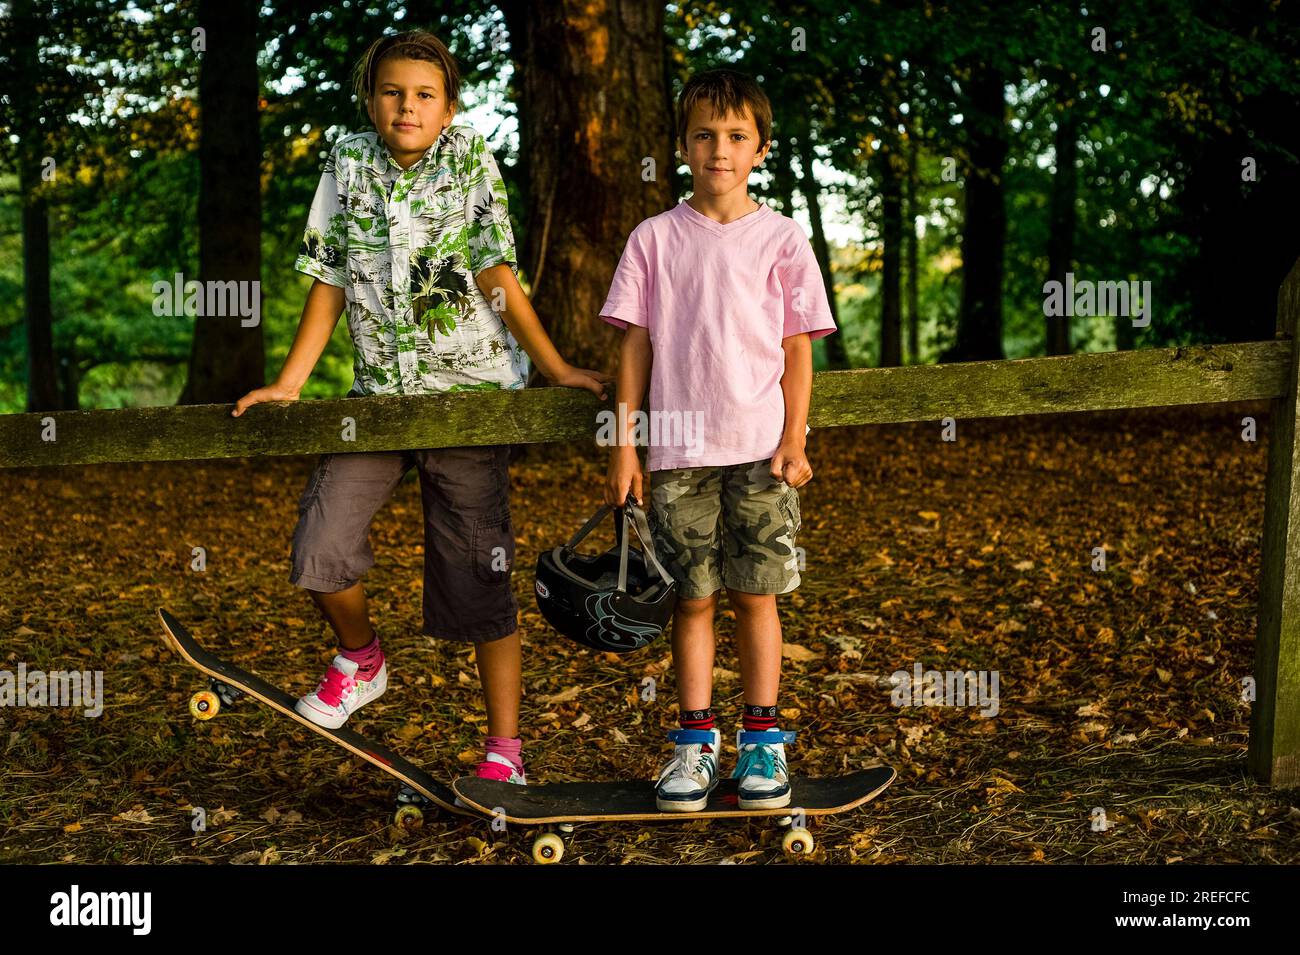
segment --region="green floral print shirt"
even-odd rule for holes
[[[506,263],[518,274],[504,182],[481,134],[465,125],[450,125],[416,163],[403,171],[375,131],[352,134],[337,141],[326,161],[294,268],[345,291],[347,319],[355,353],[353,395],[382,395],[524,388],[528,375],[528,357],[478,287],[473,277],[490,266]]]

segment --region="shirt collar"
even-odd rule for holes
[[[416,163],[407,169],[403,169],[395,160],[382,136],[376,132],[376,149],[373,156],[372,167],[375,173],[381,177],[390,176],[399,176],[407,172],[419,172],[429,158],[438,152],[448,134],[449,125],[440,134]]]

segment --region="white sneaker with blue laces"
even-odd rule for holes
[[[788,776],[784,745],[795,740],[797,733],[775,729],[764,731],[747,731],[742,729],[737,732],[738,763],[732,777],[738,778],[738,808],[743,809],[761,809],[778,808],[790,805],[791,789]]]

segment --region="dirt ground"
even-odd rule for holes
[[[1253,666],[1267,441],[1263,405],[961,422],[957,443],[941,442],[937,424],[813,430],[807,450],[816,476],[802,491],[803,585],[779,602],[786,645],[780,724],[801,734],[788,751],[793,772],[819,776],[884,761],[900,773],[892,788],[860,810],[812,822],[819,849],[803,863],[1300,862],[1300,796],[1259,786],[1246,772],[1249,709],[1241,689]],[[320,737],[246,698],[206,723],[190,718],[186,700],[204,681],[163,647],[154,608],[166,606],[210,648],[297,694],[312,688],[334,648],[307,595],[286,582],[297,501],[314,458],[289,458],[0,471],[0,670],[102,670],[103,715],[52,707],[0,708],[0,862],[528,863],[529,832],[493,835],[484,821],[433,814],[412,834],[391,825],[393,781]],[[537,612],[531,589],[536,554],[568,537],[599,503],[604,460],[596,448],[533,448],[513,466],[516,573],[524,646],[523,748],[531,781],[653,777],[672,750],[663,733],[677,722],[668,640],[628,657],[589,653],[553,633]],[[355,726],[450,781],[479,760],[485,719],[471,655],[420,635],[421,547],[419,487],[411,473],[376,519],[370,537],[378,562],[365,581],[391,670],[389,693],[356,715]],[[579,826],[566,863],[784,863],[777,831],[757,822],[701,822]],[[900,707],[891,702],[890,673],[923,669],[997,672],[1000,711],[990,719],[971,707]],[[724,737],[723,772],[730,772],[742,700],[731,615],[722,601],[714,700]],[[1260,418],[1260,441],[1241,440],[1242,415]],[[205,808],[207,831],[191,832],[191,806]],[[656,700],[641,699],[643,677],[657,680]],[[194,547],[206,549],[206,570],[190,569]],[[1105,570],[1094,569],[1094,548],[1105,548]]]

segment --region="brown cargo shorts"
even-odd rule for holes
[[[423,633],[438,638],[471,643],[488,642],[508,636],[517,628],[519,606],[510,584],[516,547],[509,509],[511,444],[381,452],[331,453],[319,457],[299,501],[299,519],[293,536],[291,584],[319,592],[336,592],[352,587],[375,562],[368,538],[373,517],[412,466],[419,467],[424,524]]]

